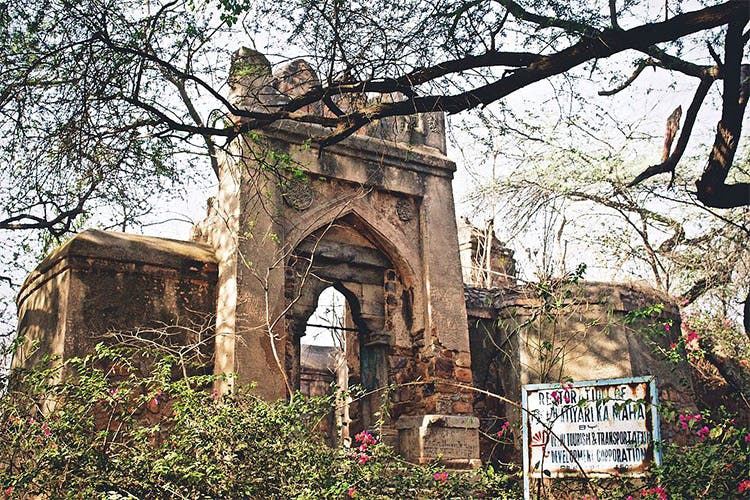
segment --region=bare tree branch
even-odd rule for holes
[[[733,162],[740,136],[744,112],[746,108],[750,86],[750,65],[742,65],[743,48],[742,31],[750,16],[747,7],[736,19],[729,23],[725,40],[725,71],[722,116],[717,128],[714,144],[709,157],[708,163],[701,177],[696,183],[699,200],[706,205],[717,208],[730,208],[750,204],[750,183],[726,184],[726,180]]]
[[[627,88],[629,86],[634,82],[646,67],[654,65],[648,60],[640,60],[637,65],[636,68],[629,78],[621,84],[614,88],[610,90],[603,90],[598,92],[598,95],[603,96],[611,96],[616,94]]]
[[[687,145],[695,123],[697,115],[714,80],[706,78],[702,80],[695,93],[692,101],[687,111],[682,131],[674,150],[666,160],[659,164],[653,165],[649,167],[628,184],[628,187],[632,187],[640,183],[649,178],[662,173],[674,172],[676,167],[683,155]]]
[[[600,33],[596,38],[585,38],[568,48],[554,54],[546,56],[524,68],[519,69],[492,83],[460,94],[445,96],[426,96],[393,103],[380,103],[341,117],[335,131],[318,142],[323,147],[341,141],[366,124],[385,117],[436,111],[442,111],[453,114],[480,106],[485,106],[535,82],[567,71],[589,60],[608,57],[628,49],[646,49],[658,43],[679,38],[688,34],[729,23],[748,9],[745,2],[734,1],[717,6],[676,16],[665,22],[648,24],[625,31],[608,31]]]

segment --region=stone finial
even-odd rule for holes
[[[272,84],[271,65],[267,58],[259,52],[246,47],[242,47],[232,54],[229,75],[229,100],[232,104],[241,109],[267,112],[289,100],[276,90]]]
[[[321,85],[320,79],[310,63],[303,59],[296,59],[281,66],[272,73],[270,62],[263,54],[253,49],[242,47],[232,55],[228,81],[229,85],[229,101],[237,108],[250,111],[273,112],[279,107]],[[358,131],[357,134],[366,135],[397,143],[434,148],[443,154],[446,154],[445,121],[443,112],[432,112],[400,117],[385,118]],[[332,100],[339,109],[346,113],[355,111],[375,102],[396,102],[404,100],[405,96],[399,93],[387,94],[376,97],[376,101],[368,100],[368,95],[361,93],[349,93],[332,96]],[[298,110],[304,113],[334,117],[335,113],[318,101]],[[234,117],[232,121],[239,122],[240,118]]]
[[[311,89],[320,85],[320,82],[316,72],[306,60],[302,59],[296,59],[281,66],[276,69],[273,74],[275,87],[281,92],[292,97],[296,97],[304,94]]]
[[[273,86],[277,89],[279,93],[287,97],[292,98],[298,97],[304,95],[312,89],[320,86],[320,81],[317,74],[311,65],[305,59],[296,59],[281,66],[276,69],[273,74]],[[321,105],[319,101],[301,109],[301,111],[313,114],[321,114]]]

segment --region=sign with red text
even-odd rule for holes
[[[581,476],[641,475],[651,464],[661,464],[660,448],[654,444],[660,440],[655,377],[635,377],[629,378],[527,385],[522,389],[523,420],[524,467],[526,478],[555,478]]]

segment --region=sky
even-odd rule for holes
[[[652,139],[637,143],[636,151],[630,153],[631,168],[645,167],[660,156],[665,120],[678,104],[687,109],[696,83],[685,78],[675,81],[667,72],[646,70],[632,87],[613,98],[598,97],[595,93],[602,88],[583,79],[576,83],[581,97],[570,105],[574,107],[598,104],[622,122],[637,123],[640,133]],[[192,224],[205,217],[206,199],[216,192],[217,182],[207,165],[203,173],[187,187],[184,197],[160,203],[142,228],[131,228],[133,232],[178,239],[188,239]],[[488,214],[477,214],[469,199],[471,194],[492,175],[493,169],[489,158],[463,133],[456,128],[450,136],[448,156],[457,162],[454,189],[458,216],[468,216],[478,223],[486,218]],[[565,84],[563,77],[537,83],[512,95],[504,101],[508,108],[521,115],[535,116],[536,123],[554,128],[559,126],[561,104],[553,99],[554,90]],[[507,214],[499,211],[495,215],[498,235],[514,250],[523,278],[533,279],[538,257],[533,254],[539,247],[543,234],[532,230],[516,237],[509,233],[503,222]],[[524,164],[518,160],[517,149],[525,147],[512,138],[498,141],[497,148],[501,153],[494,160],[494,170],[497,177],[508,176],[524,168]],[[573,267],[576,260],[590,263],[586,279],[624,279],[619,269],[608,268],[606,262],[595,259],[585,247],[578,248],[571,239],[570,254],[577,258],[570,260]],[[699,117],[694,136],[691,140],[689,155],[704,151],[700,144],[711,140],[719,112],[716,106],[704,106]],[[630,74],[632,55],[625,54],[600,63],[610,65],[625,78]],[[243,45],[242,37],[227,40],[228,47]],[[582,144],[592,143],[590,138],[582,134]],[[264,46],[263,40],[256,40],[256,46]],[[449,120],[454,123],[459,122],[463,116]],[[507,147],[508,155],[502,155],[503,149]],[[571,140],[576,141],[579,137],[571,136]],[[506,210],[513,210],[512,203]],[[619,135],[614,132],[614,141]]]

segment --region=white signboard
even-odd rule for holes
[[[530,477],[537,478],[545,477],[554,478],[580,476],[582,471],[588,476],[620,474],[639,475],[652,463],[660,465],[662,456],[654,444],[660,440],[657,401],[656,380],[652,377],[631,378],[527,385],[522,389],[524,465],[526,492]]]

